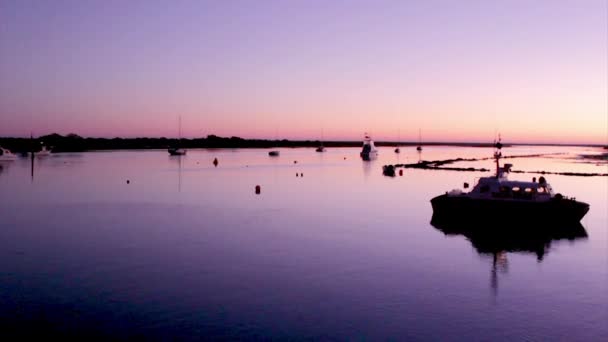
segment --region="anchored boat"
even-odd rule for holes
[[[505,223],[512,227],[523,227],[522,222],[541,222],[545,224],[549,222],[579,222],[589,210],[588,204],[555,192],[543,176],[537,182],[535,177],[532,181],[514,181],[507,178],[513,164],[505,164],[501,167],[499,162],[501,155],[500,150],[502,146],[499,140],[495,145],[496,176],[482,177],[469,193],[456,189],[431,199],[434,215],[444,220],[477,223],[482,222],[489,227]],[[468,184],[464,183],[467,189]]]
[[[362,151],[360,152],[360,156],[365,160],[369,160],[377,158],[378,154],[378,151],[373,141],[370,137],[370,136],[366,134],[364,138]]]
[[[11,152],[10,150],[0,147],[0,161],[12,161],[17,159],[16,155]]]

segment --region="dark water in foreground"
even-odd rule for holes
[[[0,336],[40,333],[77,337],[94,336],[111,339],[297,339],[492,340],[608,340],[608,177],[548,176],[548,181],[559,192],[589,203],[592,208],[582,222],[584,234],[536,243],[519,236],[513,244],[473,240],[457,233],[448,235],[431,225],[430,198],[485,174],[447,171],[406,170],[402,177],[382,177],[382,164],[418,161],[414,148],[404,148],[401,156],[384,147],[377,161],[361,162],[357,149],[343,148],[320,154],[311,149],[282,149],[280,158],[269,158],[266,150],[191,150],[185,158],[169,157],[165,151],[126,152],[98,152],[56,155],[37,160],[33,179],[28,159],[0,163]],[[503,150],[505,155],[560,152],[568,154],[547,157],[510,160],[518,170],[606,172],[607,164],[585,163],[574,155],[595,152],[591,149],[563,147],[518,147]],[[426,160],[491,156],[490,148],[426,147],[421,157]],[[488,162],[461,163],[461,166],[492,167]],[[527,174],[514,174],[513,179],[532,178]],[[260,184],[261,195],[254,195],[254,186]],[[210,163],[216,157],[220,160],[217,169]]]

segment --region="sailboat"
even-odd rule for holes
[[[182,140],[181,133],[181,115],[179,118],[179,138],[177,146],[168,148],[168,153],[172,156],[178,156],[185,155],[186,153],[186,149],[185,149],[178,147],[181,143],[181,138]]]
[[[398,133],[398,141],[394,151],[396,153],[400,153],[400,147],[399,149],[400,139],[400,130]]]
[[[315,151],[318,152],[325,152],[326,150],[324,146],[323,147],[323,143],[324,137],[323,132],[322,130],[322,135],[321,142],[319,147],[317,147]]]
[[[419,128],[419,143],[416,149],[418,151],[422,151],[421,135],[421,131]]]

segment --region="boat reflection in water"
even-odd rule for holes
[[[568,239],[572,241],[587,238],[587,232],[580,222],[565,222],[561,224],[553,223],[544,225],[537,222],[528,224],[522,223],[510,225],[506,223],[494,222],[483,223],[479,222],[464,223],[460,221],[451,220],[444,216],[434,214],[430,224],[447,235],[462,235],[466,237],[480,254],[492,254],[502,252],[526,252],[535,254],[540,262],[548,252],[553,241]]]
[[[485,223],[455,221],[449,216],[443,216],[435,213],[432,218],[431,225],[446,235],[456,236],[461,235],[467,238],[480,255],[492,256],[491,287],[496,295],[498,287],[498,273],[508,273],[508,261],[507,256],[508,252],[525,253],[532,253],[536,255],[538,262],[542,262],[543,258],[550,252],[552,241],[565,240],[573,241],[585,239],[589,236],[580,222],[565,222],[561,224],[552,223],[548,224],[530,223],[509,224],[504,221],[489,222]]]

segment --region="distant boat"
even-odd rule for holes
[[[416,149],[418,151],[422,151],[421,135],[421,131],[419,128],[419,143]]]
[[[10,151],[10,150],[0,147],[0,161],[12,161],[17,159],[17,156]]]
[[[369,160],[377,158],[378,154],[378,151],[373,141],[370,136],[366,134],[364,138],[362,151],[360,152],[360,156],[365,160]]]
[[[42,147],[40,151],[33,153],[38,157],[43,157],[48,156],[52,153],[51,152],[45,145],[42,145]]]
[[[169,147],[168,152],[171,156],[178,156],[185,155],[187,151],[185,149],[181,148],[170,148]]]
[[[280,154],[279,150],[272,150],[268,152],[268,155],[272,157],[278,157]],[[275,138],[274,136],[275,147],[276,145],[280,146],[280,144],[278,142],[278,128],[276,128],[275,131]]]
[[[395,153],[400,153],[400,150],[399,145],[401,140],[400,135],[400,130],[398,133],[398,138],[397,142],[398,141],[396,146],[394,150]]]
[[[324,136],[322,131],[322,135],[320,145],[321,146],[317,147],[315,151],[321,153],[326,151],[326,150],[323,144]]]
[[[176,146],[168,148],[168,153],[172,156],[181,156],[186,154],[187,150],[182,148],[178,146]],[[182,137],[181,136],[181,115],[179,118],[179,129],[178,133],[179,139],[177,145],[180,145]]]

